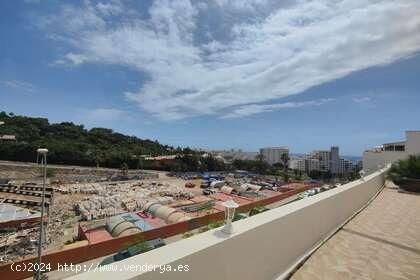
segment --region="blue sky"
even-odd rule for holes
[[[404,138],[404,131],[420,129],[419,114],[420,92],[420,2],[415,0],[399,1],[359,0],[315,1],[225,0],[201,1],[61,1],[0,1],[0,110],[26,115],[48,117],[52,122],[71,121],[91,127],[100,126],[143,138],[156,139],[165,144],[215,149],[236,148],[252,151],[264,146],[287,146],[296,154],[338,145],[344,155],[360,155],[365,148],[379,144]]]

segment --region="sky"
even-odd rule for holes
[[[129,0],[95,1],[17,0],[0,2],[0,110],[17,114],[49,118],[51,122],[71,121],[88,127],[106,127],[125,134],[156,140],[168,145],[209,149],[241,148],[246,151],[254,151],[267,146],[288,146],[292,153],[304,153],[338,144],[341,154],[358,156],[367,148],[383,143],[404,139],[404,130],[420,130],[420,16],[420,1],[416,0],[292,0],[277,0],[139,1]]]

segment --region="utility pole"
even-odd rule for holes
[[[4,125],[5,123],[6,122],[0,121],[0,126]],[[0,136],[0,140],[2,138],[1,134]]]
[[[41,162],[43,165],[43,183],[42,198],[41,203],[42,201],[41,210],[41,219],[39,232],[38,247],[38,255],[37,259],[38,267],[36,270],[35,280],[40,280],[41,278],[41,265],[42,247],[44,239],[44,219],[45,197],[45,192],[46,178],[47,156],[48,150],[46,149],[37,149],[37,154],[41,156]]]
[[[8,226],[7,229],[7,234],[5,240],[4,250],[4,254],[2,258],[3,262],[4,260],[5,262],[7,250],[7,243],[9,236],[9,234],[10,230]],[[2,199],[4,200],[0,201],[0,205],[3,204],[6,199]],[[0,124],[1,126],[1,121]]]

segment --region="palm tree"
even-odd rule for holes
[[[282,154],[281,157],[283,164],[285,172],[287,172],[288,168],[288,163],[290,159],[288,155],[286,154]]]

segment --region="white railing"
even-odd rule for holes
[[[287,275],[296,265],[325,239],[338,229],[353,215],[368,203],[384,185],[386,167],[365,177],[334,189],[280,207],[233,223],[235,232],[230,237],[223,234],[217,229],[169,244],[160,248],[119,262],[113,263],[112,267],[105,268],[116,272],[104,271],[93,271],[76,275],[73,279],[200,279],[242,279],[280,279]],[[149,271],[154,264],[156,271]]]

